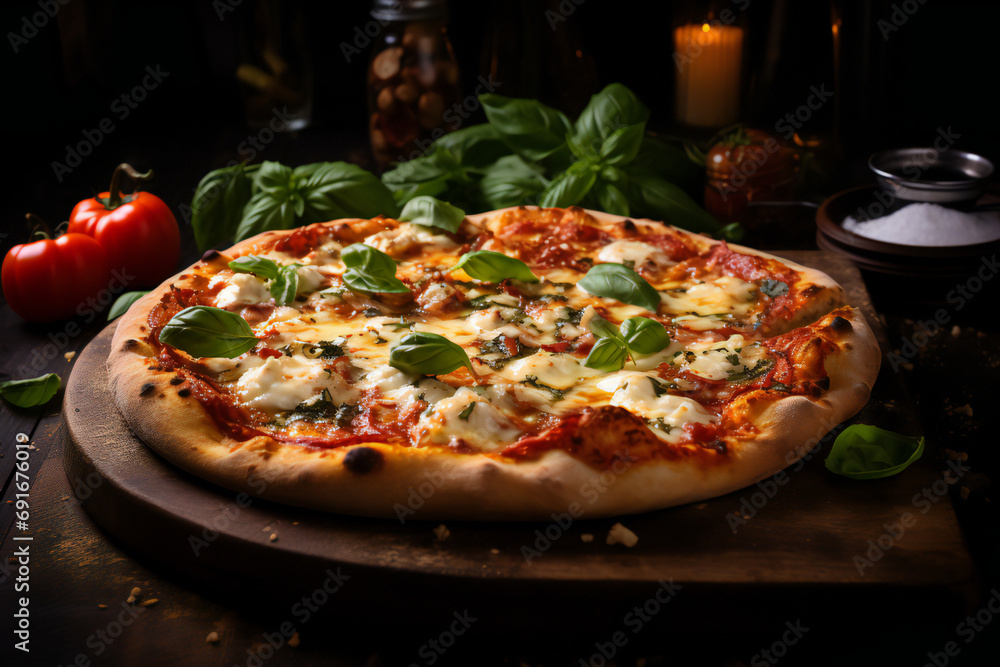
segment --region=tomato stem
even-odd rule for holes
[[[29,241],[43,240],[52,238],[52,234],[51,229],[47,223],[41,218],[35,214],[28,212],[25,217],[29,227]]]
[[[140,173],[128,163],[122,163],[114,170],[109,190],[109,196],[105,199],[97,198],[108,210],[112,210],[131,200],[122,197],[121,191],[123,173],[135,181],[136,187],[132,189],[134,194],[140,182],[148,181],[153,178],[153,171],[150,170],[144,173]]]

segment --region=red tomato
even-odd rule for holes
[[[15,246],[7,253],[2,266],[2,285],[7,303],[19,315],[30,322],[49,322],[74,317],[87,307],[88,300],[99,296],[102,291],[109,289],[111,272],[105,251],[97,241],[83,234],[69,233],[52,240],[48,239]]]
[[[94,238],[104,247],[111,267],[121,272],[126,280],[128,289],[156,286],[175,272],[180,252],[180,235],[177,221],[170,209],[161,199],[147,192],[139,192],[122,196],[123,203],[114,208],[109,208],[96,197],[81,201],[74,208],[69,218],[68,232],[85,234]],[[108,199],[110,192],[102,192],[99,199]]]

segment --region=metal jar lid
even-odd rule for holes
[[[442,18],[446,17],[448,12],[447,0],[373,0],[373,6],[371,14],[375,19],[382,21],[409,21]]]

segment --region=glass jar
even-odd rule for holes
[[[370,120],[369,129],[372,151],[379,169],[383,170],[393,163],[403,162],[426,153],[436,139],[460,126],[462,117],[455,110],[461,99],[459,69],[446,31],[447,5],[444,0],[374,0],[372,15],[383,27],[376,39],[368,69],[367,96]]]

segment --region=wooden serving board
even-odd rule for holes
[[[192,477],[162,460],[132,435],[110,400],[105,365],[113,332],[113,323],[83,351],[66,390],[64,412],[67,429],[66,468],[72,487],[87,489],[82,507],[115,540],[140,558],[198,585],[225,590],[246,590],[248,583],[272,592],[314,589],[339,570],[351,578],[337,598],[370,611],[391,595],[394,604],[424,609],[433,601],[454,610],[463,602],[490,600],[490,611],[517,609],[520,614],[545,615],[586,602],[589,615],[607,611],[621,620],[621,605],[593,605],[594,601],[648,600],[666,580],[700,592],[689,597],[686,615],[703,606],[715,618],[724,617],[727,602],[742,599],[760,614],[770,606],[779,617],[790,598],[819,610],[827,598],[848,597],[857,612],[873,612],[889,604],[919,615],[968,605],[975,573],[947,493],[940,493],[945,462],[926,458],[896,477],[863,483],[831,475],[822,464],[833,438],[822,439],[801,469],[792,468],[753,487],[702,503],[622,518],[524,523],[448,522],[449,537],[441,542],[433,531],[439,522],[362,519],[321,513],[247,498]],[[908,433],[919,432],[919,424],[897,378],[885,363],[871,401],[854,420]],[[785,253],[791,259],[824,270],[848,289],[853,303],[862,307],[887,346],[857,269],[842,257],[820,252]],[[610,527],[619,520],[640,537],[633,549],[604,543]],[[907,517],[904,533],[885,537]]]

